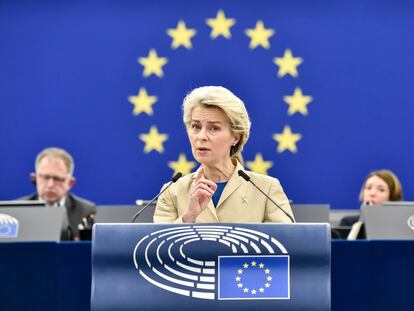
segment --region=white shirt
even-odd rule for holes
[[[49,205],[43,198],[39,196],[38,199],[40,201],[45,203],[46,205],[46,207],[64,207],[65,205],[66,200],[66,196],[63,196],[60,201],[54,203],[53,205]]]

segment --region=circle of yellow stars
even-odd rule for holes
[[[262,20],[258,20],[253,28],[248,28],[243,32],[249,39],[249,48],[253,50],[259,47],[270,50],[270,39],[276,35],[276,31],[271,28],[267,28]],[[159,78],[164,78],[164,68],[168,63],[168,58],[159,56],[156,48],[149,49],[148,55],[137,59],[138,63],[143,67],[142,77],[148,78],[154,75]],[[273,63],[277,68],[277,77],[282,78],[289,75],[293,78],[299,77],[298,67],[303,63],[303,58],[295,56],[291,49],[285,49],[284,54],[273,58]],[[231,39],[231,28],[236,25],[236,19],[227,17],[224,10],[218,10],[215,17],[206,19],[205,23],[211,28],[210,39],[214,40],[218,38]],[[192,40],[197,34],[196,29],[189,28],[184,20],[179,20],[175,28],[166,29],[166,33],[171,39],[171,49],[177,49],[181,47],[188,49],[192,48]],[[145,87],[141,87],[136,95],[129,96],[128,101],[134,106],[132,114],[136,116],[144,113],[150,116],[154,115],[154,106],[159,100],[157,96],[150,94]],[[291,95],[283,96],[283,100],[288,106],[287,115],[292,116],[299,113],[303,116],[308,116],[308,106],[313,100],[313,96],[303,94],[301,87],[296,87]],[[284,125],[282,133],[275,133],[271,136],[277,144],[276,152],[281,153],[288,151],[295,154],[298,150],[297,144],[302,138],[301,133],[295,133],[289,125]],[[163,154],[164,150],[163,143],[168,140],[168,134],[160,133],[156,125],[152,125],[149,132],[140,134],[139,139],[145,143],[144,153],[155,151]],[[177,161],[168,161],[168,166],[176,173],[181,171],[184,175],[190,173],[196,166],[195,162],[189,161],[184,153],[180,153]],[[264,161],[262,153],[256,153],[254,161],[246,161],[246,165],[251,171],[267,175],[268,170],[273,166],[273,161]]]
[[[244,263],[242,267],[237,270],[237,274],[235,278],[236,284],[238,288],[242,290],[242,292],[248,294],[250,293],[252,295],[261,294],[265,292],[265,289],[269,288],[271,286],[272,276],[270,276],[270,269],[266,268],[264,264],[263,263],[259,263],[259,264],[255,261],[253,261],[249,263]],[[248,267],[259,269],[263,271],[264,273],[265,278],[265,282],[262,284],[264,285],[259,288],[250,288],[245,285],[247,284],[243,284],[243,273],[246,269],[250,268]]]

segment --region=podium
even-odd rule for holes
[[[91,311],[114,310],[169,310],[173,309],[197,311],[204,310],[324,310],[330,310],[330,258],[331,254],[330,227],[326,224],[130,224],[96,224],[93,229]]]

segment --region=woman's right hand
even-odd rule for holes
[[[194,185],[191,190],[189,206],[186,211],[182,216],[183,222],[194,222],[201,212],[206,208],[217,188],[217,186],[214,182],[209,180],[204,177],[204,167],[202,166],[197,172],[195,177],[195,181]]]

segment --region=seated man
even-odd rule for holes
[[[67,211],[68,227],[66,231],[62,236],[62,239],[75,240],[80,240],[78,225],[85,219],[96,213],[95,204],[91,202],[76,196],[68,191],[74,186],[76,180],[73,175],[74,169],[74,162],[72,156],[64,150],[59,148],[46,148],[37,155],[35,163],[35,173],[31,173],[31,177],[36,187],[37,192],[28,196],[21,198],[23,200],[39,200],[45,202],[46,206],[57,207],[65,207]]]

